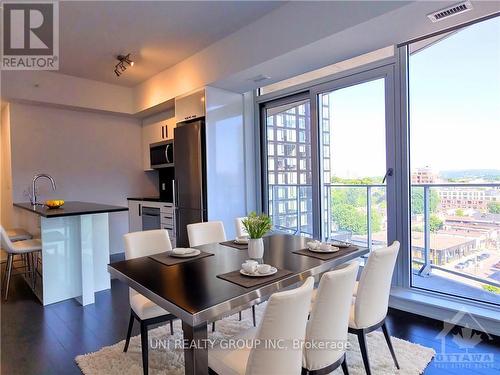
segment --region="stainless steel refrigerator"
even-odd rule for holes
[[[175,190],[174,204],[176,211],[175,217],[176,221],[176,246],[181,247],[188,247],[189,243],[186,226],[189,224],[207,221],[206,170],[205,124],[204,119],[200,119],[195,121],[178,124],[174,131],[174,136]]]

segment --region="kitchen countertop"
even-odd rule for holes
[[[128,211],[127,207],[118,206],[94,203],[90,202],[68,201],[60,208],[54,209],[50,209],[46,206],[42,205],[38,205],[34,207],[29,202],[17,203],[13,203],[14,206],[31,212],[46,218],[83,215],[113,212]]]
[[[161,202],[172,203],[165,199],[161,199],[158,197],[128,197],[127,200],[146,201],[157,202]]]

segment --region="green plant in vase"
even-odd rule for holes
[[[264,246],[263,242],[262,237],[271,230],[272,226],[271,218],[265,214],[257,215],[254,211],[248,215],[248,217],[242,220],[242,223],[249,236],[249,242],[248,247],[249,257],[255,259],[259,259],[263,257],[264,250]]]

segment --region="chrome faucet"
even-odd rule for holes
[[[31,203],[33,206],[37,205],[36,188],[36,181],[40,178],[45,178],[49,179],[52,185],[53,190],[55,191],[56,189],[56,185],[54,180],[50,175],[46,174],[35,174],[32,180],[32,193],[30,199]]]

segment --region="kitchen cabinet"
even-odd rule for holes
[[[142,201],[129,200],[128,202],[129,212],[128,210],[129,220],[129,232],[143,231],[142,230],[142,218],[141,213],[142,205]]]
[[[164,141],[173,139],[174,135],[174,129],[176,126],[175,116],[174,118],[171,114],[171,117],[159,121],[151,120],[146,119],[143,123],[142,130],[142,141],[143,163],[143,170],[151,170],[150,155],[150,145],[156,143]]]
[[[205,116],[205,90],[203,89],[192,93],[175,98],[175,119],[177,123]]]
[[[174,207],[172,203],[129,199],[128,201],[129,211],[129,232],[139,231],[143,231],[143,226],[142,207],[160,208],[160,227],[157,229],[167,229],[172,246],[175,247],[176,243],[175,211]]]

